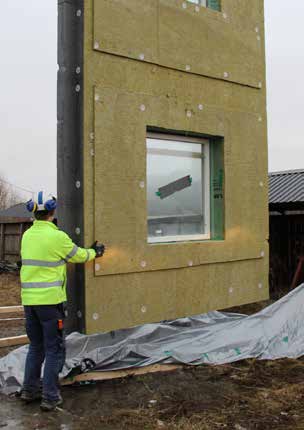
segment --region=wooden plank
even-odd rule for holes
[[[22,314],[24,313],[24,309],[23,306],[3,306],[5,307],[0,307],[0,315],[5,314],[13,314],[11,313],[18,314]]]
[[[92,381],[103,381],[108,380],[128,377],[133,376],[143,375],[149,373],[163,372],[167,372],[175,370],[182,367],[184,365],[174,365],[158,364],[141,367],[122,370],[107,371],[101,372],[89,372],[78,375],[71,378],[65,378],[60,381],[61,385],[65,386],[67,385],[71,385],[77,382]]]
[[[29,342],[28,337],[25,335],[21,335],[19,336],[10,337],[4,338],[0,338],[0,348],[3,347],[15,346],[28,344]]]
[[[8,237],[9,236],[16,236],[20,237],[20,232],[6,232],[5,231],[4,236]]]
[[[295,273],[293,279],[290,290],[291,289],[292,291],[294,289],[301,284],[304,280],[304,256],[300,256],[298,261],[298,265]]]
[[[4,250],[5,242],[4,244],[5,239],[4,232],[4,224],[1,224],[0,237],[0,260],[4,260]]]
[[[18,247],[19,251],[19,255],[21,252],[21,244],[24,231],[24,223],[21,223],[19,229],[20,236],[19,237],[19,245]]]

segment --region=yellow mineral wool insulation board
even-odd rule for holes
[[[156,96],[136,92],[132,93],[96,87],[94,100],[95,117],[95,215],[96,237],[101,237],[108,245],[109,251],[102,260],[102,270],[97,270],[96,275],[102,275],[142,271],[159,270],[188,266],[190,260],[194,265],[259,258],[265,246],[267,219],[265,208],[266,192],[256,177],[257,165],[263,165],[265,155],[264,151],[257,153],[256,142],[263,140],[264,127],[255,113],[225,111],[219,106],[209,106],[207,100],[203,112],[197,108],[198,102],[197,98]],[[147,244],[146,161],[146,130],[148,126],[175,129],[175,124],[179,124],[179,128],[184,131],[224,137],[225,178],[225,204],[226,216],[225,241],[212,241],[183,242],[175,244]],[[191,109],[193,113],[189,119],[186,112]]]
[[[198,6],[182,0],[151,0],[143,2],[139,0],[122,0],[118,1],[100,0],[94,0],[94,50],[100,51],[148,62],[171,68],[234,82],[258,88],[264,76],[264,51],[263,18],[261,11],[262,1],[253,0],[249,2],[243,1],[222,1],[222,12]],[[246,20],[242,19],[246,15]]]
[[[88,333],[111,330],[121,327],[125,328],[144,323],[154,322],[197,314],[217,309],[222,309],[238,305],[268,299],[268,250],[266,250],[265,259],[213,264],[177,269],[139,273],[93,277],[91,273],[87,273],[86,292],[86,329]]]
[[[132,326],[138,324],[169,319],[266,299],[268,295],[268,240],[267,145],[263,1],[222,0],[221,13],[203,8],[195,13],[195,6],[188,2],[186,10],[182,11],[182,2],[166,0],[141,2],[134,0],[84,0],[84,93],[83,166],[84,226],[85,244],[89,245],[95,238],[107,244],[105,257],[85,266],[85,320],[87,333]],[[147,244],[146,157],[146,126],[223,138],[224,162],[224,240],[154,245]],[[200,25],[203,47],[196,42],[190,47],[194,37],[198,37]],[[165,58],[164,52],[176,49],[176,56]],[[217,69],[222,57],[230,67]],[[176,33],[176,38],[186,37],[178,45],[172,35]],[[156,40],[153,33],[156,21],[158,27]],[[113,22],[120,22],[119,32]],[[186,27],[181,30],[177,28],[181,23]],[[216,28],[219,33],[210,39]],[[222,38],[226,40],[226,53]],[[170,35],[166,43],[166,34]]]

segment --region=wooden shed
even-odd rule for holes
[[[21,239],[24,231],[28,229],[32,224],[33,219],[29,213],[26,209],[24,203],[20,203],[9,208],[5,210],[0,211],[0,261],[3,260],[11,262],[17,262],[20,258],[20,251]]]
[[[300,170],[292,170],[270,173],[269,178],[269,200],[270,222],[270,287],[274,290],[281,289],[285,289],[291,286],[298,264],[300,257],[304,255],[304,169]]]

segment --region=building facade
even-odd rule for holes
[[[263,0],[184,1],[180,0],[78,0],[72,5],[67,0],[59,3],[58,187],[61,206],[59,217],[63,226],[78,242],[88,246],[96,239],[107,244],[107,252],[102,259],[70,273],[71,313],[78,328],[89,333],[184,316],[261,300],[268,298],[268,234],[267,145],[264,28]]]

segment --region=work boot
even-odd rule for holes
[[[37,400],[41,400],[42,396],[42,395],[40,391],[32,392],[22,389],[20,393],[20,399],[26,403],[30,403]]]
[[[40,408],[44,411],[50,412],[51,411],[55,410],[57,407],[62,405],[63,404],[63,400],[61,396],[59,394],[59,398],[56,400],[54,400],[42,399],[42,401],[40,405]]]

